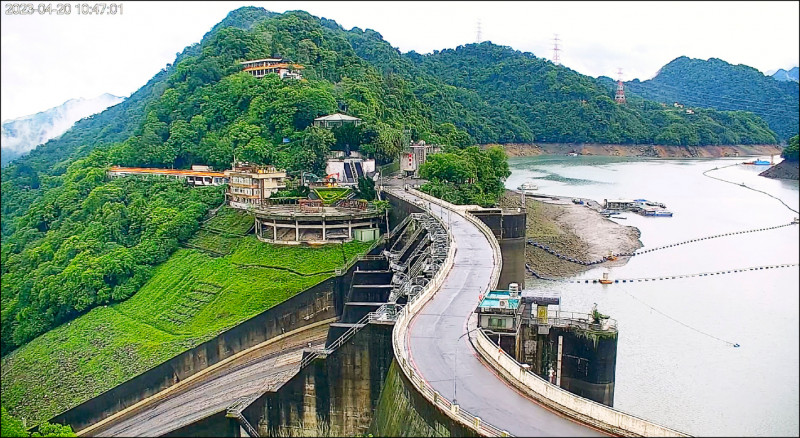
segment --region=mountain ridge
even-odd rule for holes
[[[788,70],[779,69],[770,75],[777,80],[782,81],[791,81],[798,82],[800,79],[800,75],[799,68],[796,66]]]
[[[2,165],[4,166],[13,160],[24,155],[37,146],[61,135],[73,126],[75,122],[95,114],[121,102],[126,98],[105,93],[92,99],[72,98],[57,106],[36,113],[7,120],[2,122]]]
[[[652,79],[644,81],[635,80],[625,83],[626,91],[639,96],[669,104],[678,103],[694,107],[714,108],[723,111],[750,111],[763,119],[778,136],[779,140],[784,141],[796,134],[799,121],[800,93],[797,82],[782,82],[765,75],[755,68],[742,64],[734,65],[717,58],[711,58],[704,60],[683,56],[675,59],[660,69],[658,74]]]

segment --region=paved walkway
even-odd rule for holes
[[[329,326],[322,325],[287,339],[279,341],[233,362],[221,370],[216,371],[201,381],[153,403],[133,415],[116,422],[93,436],[160,436],[224,410],[240,398],[255,398],[267,391],[273,391],[296,374],[302,357],[302,350],[311,342],[313,348],[323,348]]]
[[[494,262],[490,243],[475,225],[456,213],[433,204],[431,211],[449,225],[456,244],[455,263],[441,287],[432,298],[411,321],[407,340],[413,365],[429,384],[443,396],[451,400],[455,398],[461,407],[485,421],[516,436],[605,436],[600,431],[574,422],[538,404],[514,389],[478,358],[478,354],[465,335],[467,320],[477,305],[479,295],[489,284]],[[428,203],[403,190],[392,190],[393,194],[407,200]]]

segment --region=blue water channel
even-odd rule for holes
[[[800,433],[799,360],[800,267],[795,267],[700,277],[609,285],[560,283],[529,279],[525,288],[556,290],[562,295],[561,310],[588,312],[593,304],[619,322],[619,337],[614,408],[696,435],[767,436],[796,436]],[[752,160],[748,158],[694,159],[652,159],[609,157],[536,156],[509,159],[512,174],[505,185],[512,190],[525,181],[534,181],[542,194],[589,198],[602,203],[604,199],[648,199],[666,204],[674,217],[643,217],[629,212],[618,223],[639,228],[645,249],[701,237],[789,223],[798,215],[775,199],[737,185],[744,183],[781,199],[794,210],[800,210],[797,181],[776,180],[757,176],[766,166],[736,165],[709,173],[738,184],[728,184],[703,176],[703,171]],[[597,267],[578,277],[596,279],[608,270],[610,279],[670,276],[800,262],[799,225],[772,230],[736,235],[676,246],[631,258],[626,265],[613,268]]]

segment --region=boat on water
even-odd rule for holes
[[[574,157],[579,155],[575,152],[571,152],[566,155],[571,156],[573,156]]]
[[[656,210],[653,215],[654,216],[659,217],[657,216],[666,217],[672,217],[673,215],[673,213],[669,211],[665,210]]]
[[[604,272],[603,274],[603,278],[599,280],[599,283],[604,284],[611,284],[614,282],[608,278],[608,272]]]
[[[526,182],[520,185],[519,185],[517,189],[522,191],[525,193],[532,192],[538,190],[538,186],[534,184],[531,182]]]
[[[758,159],[757,160],[746,162],[742,163],[744,164],[751,165],[769,165],[771,164],[770,161]]]

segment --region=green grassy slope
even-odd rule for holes
[[[241,237],[227,237],[205,231],[224,240],[224,244],[197,241],[203,229],[192,240],[196,245],[213,249],[215,253],[193,248],[179,249],[164,263],[157,267],[153,276],[134,296],[122,303],[96,308],[73,321],[48,332],[8,355],[2,362],[2,399],[14,415],[26,418],[29,424],[45,420],[111,388],[253,316],[332,276],[335,269],[367,249],[372,242],[356,242],[312,248],[273,245],[260,242],[252,235]],[[226,209],[206,224],[207,228],[224,229],[223,225],[239,225],[239,233],[252,223],[252,218]],[[227,244],[231,253],[220,257],[216,253],[227,253],[223,246]]]

